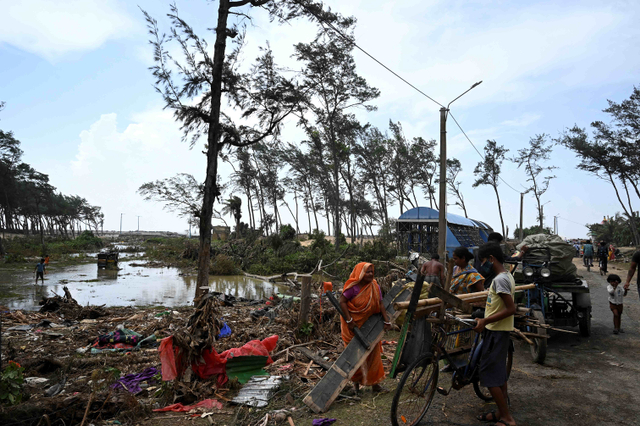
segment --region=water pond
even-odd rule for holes
[[[0,269],[0,304],[13,309],[39,310],[39,302],[43,296],[52,296],[54,292],[60,295],[64,293],[62,287],[66,285],[75,299],[82,305],[130,306],[144,306],[155,305],[174,306],[189,305],[194,298],[196,286],[196,275],[183,274],[180,269],[139,266],[142,262],[138,260],[121,260],[118,265],[120,269],[99,269],[95,262],[57,267],[54,261],[49,267],[43,285],[39,282],[36,287],[33,269],[35,265],[11,267]],[[286,293],[288,287],[270,283],[243,276],[209,276],[210,290],[248,299],[265,299],[276,293]]]

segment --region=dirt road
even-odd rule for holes
[[[605,277],[599,275],[596,267],[594,272],[588,272],[576,261],[580,273],[589,283],[593,307],[592,334],[590,338],[564,333],[552,333],[549,339],[548,353],[544,366],[532,363],[527,344],[521,343],[516,344],[516,355],[509,386],[513,413],[519,425],[535,426],[562,425],[598,426],[603,425],[638,425],[640,421],[640,407],[637,403],[640,393],[640,303],[635,282],[625,302],[622,326],[626,333],[618,335],[612,335],[613,323],[608,305]],[[479,413],[495,409],[495,405],[484,403],[476,397],[471,386],[458,391],[453,391],[447,398],[436,393],[435,401],[421,425],[480,425],[476,418]],[[389,424],[390,393],[374,398],[368,392],[361,402],[338,402],[325,416],[336,417],[352,425]],[[618,274],[624,279],[626,272],[612,265],[609,272]],[[394,381],[386,380],[387,387],[394,387]]]

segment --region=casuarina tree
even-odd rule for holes
[[[197,35],[192,27],[179,16],[177,7],[173,4],[168,15],[171,25],[168,36],[161,32],[155,19],[143,11],[147,22],[153,48],[155,65],[151,69],[156,79],[155,87],[164,99],[165,107],[173,110],[176,120],[182,124],[183,138],[193,147],[202,135],[205,139],[206,169],[200,219],[200,239],[196,299],[200,297],[202,287],[208,284],[211,242],[211,221],[214,203],[221,193],[217,179],[218,171],[218,159],[223,147],[239,148],[271,139],[278,135],[282,121],[296,108],[299,102],[299,92],[294,82],[280,75],[269,49],[264,50],[248,74],[238,72],[240,49],[244,38],[242,29],[229,24],[229,16],[238,16],[249,19],[253,9],[260,8],[269,13],[270,19],[285,22],[299,16],[320,16],[327,21],[336,17],[323,11],[321,5],[307,0],[284,1],[266,0],[219,0],[217,25],[210,30],[215,37],[215,43],[212,50],[205,38]],[[231,108],[241,111],[241,121],[232,121],[229,111],[223,113],[221,106],[223,99],[229,102]],[[181,57],[175,57],[167,47],[168,42],[177,44]],[[236,46],[230,53],[226,52],[228,38],[235,39]],[[174,72],[181,78],[175,79]]]
[[[300,124],[305,130],[315,150],[321,155],[329,191],[329,203],[333,216],[333,226],[337,248],[340,240],[342,199],[341,192],[341,172],[346,161],[345,157],[349,151],[345,140],[353,133],[355,119],[352,110],[359,107],[370,111],[376,108],[368,103],[379,96],[379,91],[367,84],[366,80],[357,73],[353,52],[354,44],[351,32],[355,21],[351,18],[344,18],[335,23],[340,32],[321,30],[312,43],[300,43],[295,46],[295,57],[303,63],[303,88],[306,94],[304,103],[299,112]]]
[[[484,150],[484,160],[478,163],[474,171],[476,179],[472,186],[475,188],[482,185],[487,185],[492,187],[496,196],[502,231],[502,235],[507,235],[502,212],[500,198],[498,190],[499,180],[502,164],[508,151],[510,151],[500,144],[499,146],[495,140],[487,140]],[[533,182],[536,182],[534,177]]]
[[[543,165],[549,160],[553,145],[546,134],[540,134],[530,139],[528,147],[518,150],[518,155],[511,159],[519,168],[523,167],[527,176],[527,180],[530,184],[527,192],[532,191],[537,203],[538,218],[540,229],[544,229],[543,222],[544,218],[541,200],[542,195],[547,191],[550,181],[556,177],[549,174],[542,176],[558,167]]]
[[[614,190],[617,198],[624,211],[635,245],[640,244],[640,233],[638,229],[638,218],[632,203],[632,193],[640,198],[639,180],[640,182],[640,170],[637,166],[640,162],[640,89],[635,87],[630,98],[619,103],[608,100],[609,107],[603,110],[612,117],[611,122],[607,123],[596,121],[591,124],[592,136],[590,137],[586,130],[577,126],[565,130],[558,139],[559,143],[573,151],[580,160],[578,168],[594,175],[610,183]]]

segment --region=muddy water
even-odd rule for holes
[[[135,266],[136,261],[119,261],[120,270],[108,269],[98,269],[95,262],[59,267],[53,262],[50,266],[43,286],[40,281],[36,287],[33,269],[36,265],[7,269],[0,269],[0,304],[13,309],[39,310],[38,301],[44,296],[52,296],[54,292],[60,295],[64,293],[62,287],[66,285],[75,299],[82,305],[95,305],[120,306],[133,305],[138,306],[155,305],[174,306],[189,305],[194,298],[196,286],[196,275],[183,275],[179,269],[171,268],[154,268]],[[286,293],[287,287],[281,286],[242,276],[210,276],[210,290],[248,299],[265,299],[275,293]]]

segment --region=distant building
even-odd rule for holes
[[[230,227],[224,226],[212,226],[212,239],[215,240],[220,240],[225,241],[229,238],[231,231]]]
[[[400,253],[406,253],[412,250],[421,253],[437,253],[438,249],[439,211],[428,207],[418,207],[407,211],[400,216],[397,221],[398,249]],[[485,223],[447,212],[447,240],[446,248],[450,257],[456,247],[462,246],[472,249],[486,242],[489,233],[493,232],[492,228]]]

